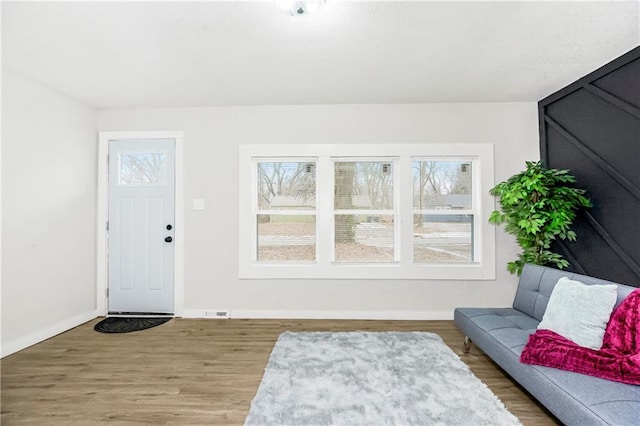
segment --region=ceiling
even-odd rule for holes
[[[506,2],[484,1],[362,1],[326,0],[326,6],[315,15],[297,21],[275,7],[275,1],[139,2],[2,2],[2,60],[5,65],[72,97],[99,108],[254,105],[537,101],[640,44],[639,1],[510,1]]]

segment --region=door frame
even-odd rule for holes
[[[96,310],[98,316],[106,316],[108,311],[107,297],[108,281],[108,243],[106,226],[108,218],[108,162],[109,142],[113,140],[162,139],[173,139],[175,143],[175,234],[174,299],[174,317],[182,317],[184,300],[184,209],[183,186],[183,131],[109,131],[99,132],[98,167],[98,183],[97,216],[96,229],[97,233],[96,262],[97,271],[96,282]]]

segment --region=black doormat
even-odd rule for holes
[[[154,327],[166,323],[173,318],[155,318],[133,317],[109,317],[101,321],[94,326],[95,331],[103,333],[124,333],[138,331]]]

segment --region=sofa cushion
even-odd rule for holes
[[[454,319],[457,326],[478,346],[484,350],[488,345],[499,346],[493,353],[489,354],[500,365],[502,361],[506,361],[505,356],[509,358],[516,356],[519,364],[519,357],[522,350],[527,341],[529,335],[535,331],[538,322],[524,314],[512,308],[457,308],[454,312]]]
[[[570,280],[566,277],[561,277],[558,281],[552,292],[542,319],[537,328],[551,330],[581,346],[599,350],[602,346],[604,333],[617,297],[617,285],[586,285],[579,281]]]
[[[547,367],[522,364],[518,365],[510,364],[504,369],[511,375],[563,422],[569,426],[602,425],[635,425],[640,414],[640,387],[624,384]]]

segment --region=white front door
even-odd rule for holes
[[[175,139],[132,139],[128,140],[110,140],[109,145],[108,253],[108,313],[155,313],[174,314],[174,282],[175,170]]]

